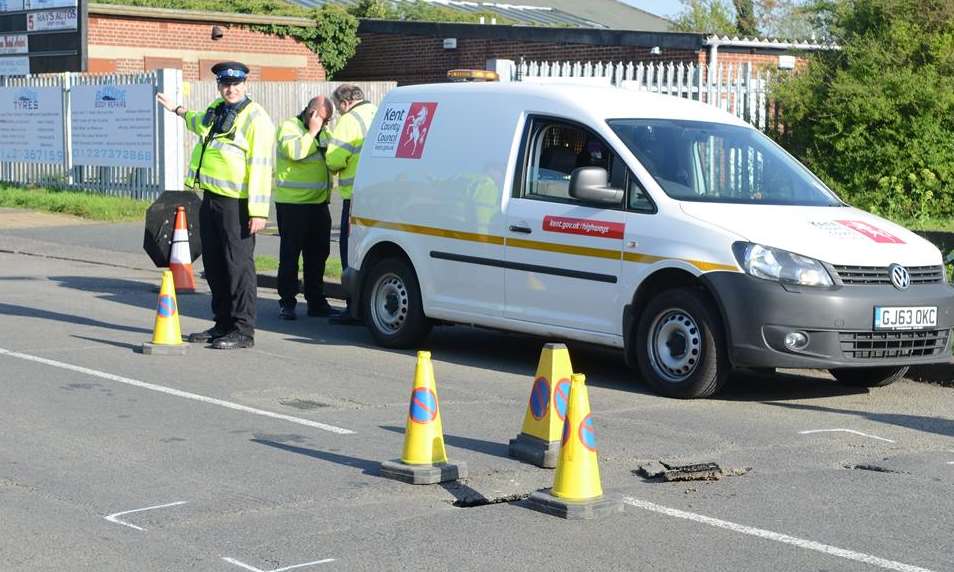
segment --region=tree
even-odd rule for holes
[[[795,39],[808,39],[823,35],[823,20],[818,17],[818,10],[814,7],[820,0],[733,0],[732,4],[725,0],[683,0],[683,11],[677,16],[675,30],[684,31],[710,33],[732,36],[764,36]]]
[[[848,0],[824,6],[833,36],[842,49],[815,53],[805,69],[776,84],[773,89],[784,130],[774,136],[848,202],[876,213],[907,220],[954,216],[954,3],[950,0]]]
[[[755,8],[753,0],[733,0],[736,12],[736,28],[739,34],[744,37],[755,37],[759,35],[756,19]]]
[[[735,29],[733,8],[723,0],[683,0],[683,10],[676,18],[674,27],[677,31],[698,32],[721,35],[734,35]]]

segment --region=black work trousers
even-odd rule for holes
[[[331,216],[327,203],[315,204],[276,203],[278,225],[280,236],[280,257],[278,275],[278,291],[282,305],[294,307],[299,289],[298,272],[299,255],[302,259],[304,280],[304,297],[310,305],[321,306],[326,303],[323,288],[323,277],[330,249]]]
[[[248,199],[228,198],[205,190],[200,211],[200,234],[202,242],[202,253],[205,276],[212,293],[212,309],[216,327],[230,332],[234,330],[248,336],[254,336],[256,311],[256,276],[254,262],[255,235],[249,233]]]

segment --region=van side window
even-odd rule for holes
[[[626,166],[603,140],[583,128],[562,122],[537,120],[532,126],[527,151],[528,162],[523,197],[561,202],[580,202],[569,194],[570,176],[575,169],[583,167],[602,167],[608,171],[610,187],[624,189],[627,173]]]

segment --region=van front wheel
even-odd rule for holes
[[[423,312],[419,283],[413,268],[402,259],[389,258],[376,263],[370,270],[366,283],[363,304],[365,321],[377,343],[382,346],[392,348],[406,348],[411,347],[423,339],[429,332],[431,325]]]
[[[639,318],[636,331],[635,348],[639,368],[645,381],[657,392],[666,396],[680,398],[696,398],[709,397],[726,382],[730,368],[724,347],[721,320],[706,297],[693,288],[680,288],[660,293],[647,304]]]

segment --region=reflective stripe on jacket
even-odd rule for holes
[[[317,138],[312,135],[298,117],[288,119],[280,124],[277,136],[277,155],[274,190],[276,203],[314,204],[325,203],[329,198],[329,176],[322,147],[326,146],[329,135],[325,128],[320,131]]]
[[[186,186],[233,198],[248,198],[249,216],[267,218],[271,191],[274,156],[275,128],[267,113],[261,106],[252,100],[236,117],[232,129],[225,133],[216,134],[207,145],[203,156],[202,145],[212,126],[203,124],[203,119],[208,110],[200,112],[187,111],[184,116],[186,127],[200,138],[192,153],[186,181]],[[209,110],[223,104],[223,100],[219,98],[209,105]]]
[[[353,191],[354,178],[358,168],[360,153],[369,128],[378,108],[369,102],[361,102],[340,118],[330,136],[326,156],[327,168],[338,175],[338,189],[343,199],[350,199]]]

